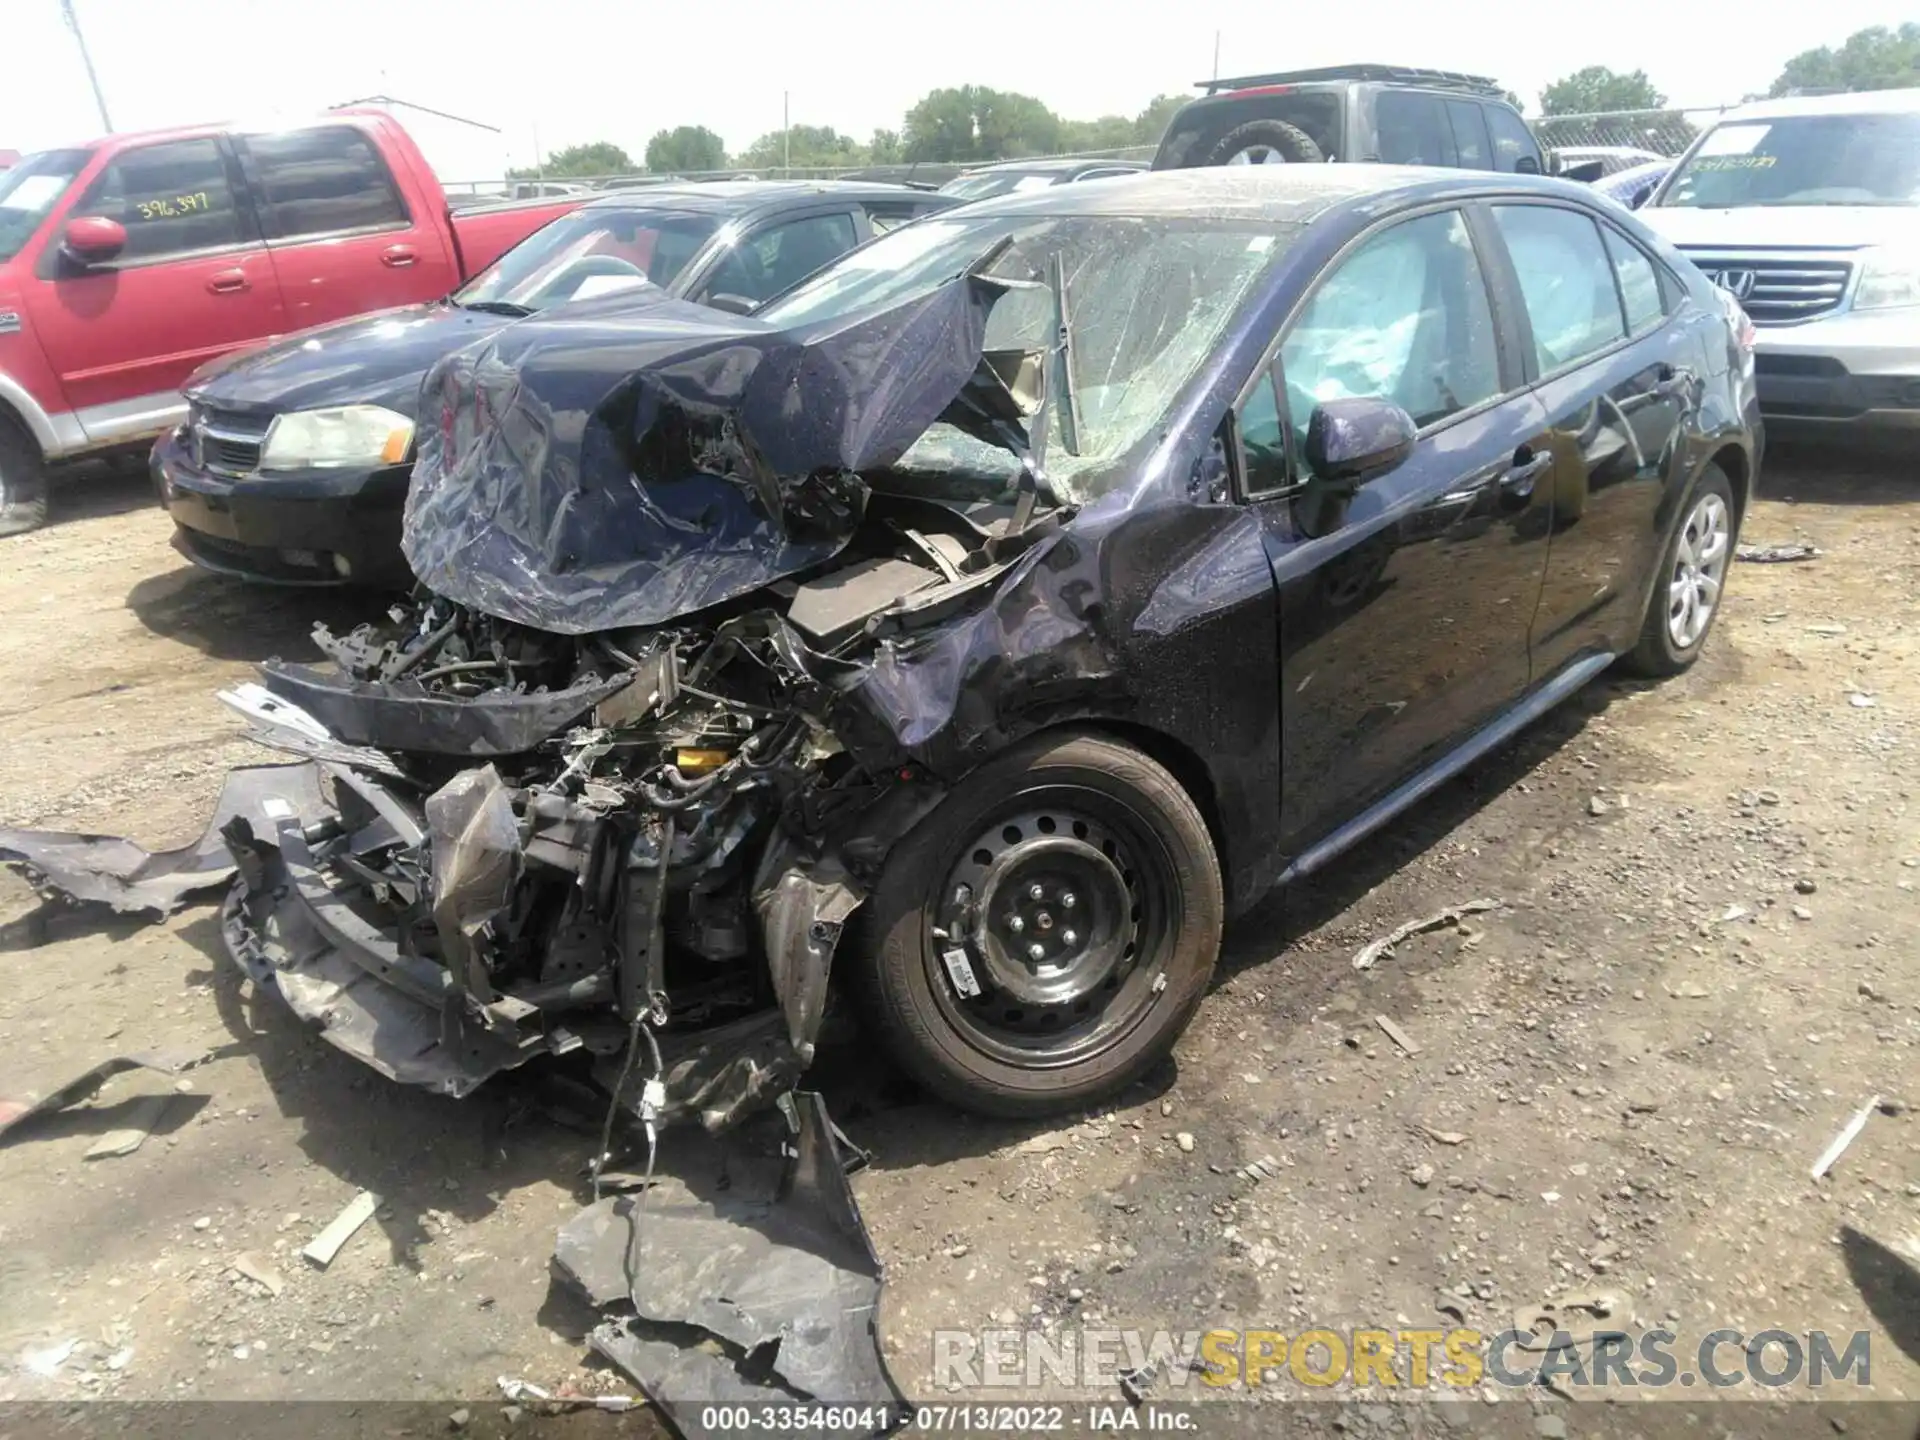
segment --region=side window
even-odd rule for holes
[[[253,238],[241,213],[219,145],[211,138],[162,143],[131,149],[117,156],[97,177],[71,213],[73,217],[104,217],[124,225],[129,237],[119,262],[141,261],[241,244]]]
[[[703,289],[704,295],[732,294],[757,303],[772,298],[855,247],[856,238],[852,215],[845,213],[812,216],[765,228],[736,243]]]
[[[863,207],[867,213],[873,232],[877,235],[886,233],[916,219],[921,212],[910,202],[866,202]]]
[[[1465,223],[1458,211],[1444,211],[1405,221],[1370,238],[1326,275],[1299,314],[1280,351],[1290,422],[1301,440],[1315,404],[1348,397],[1382,397],[1400,405],[1423,427],[1500,394],[1498,351],[1486,285]]]
[[[1603,349],[1624,337],[1625,331],[1611,263],[1594,222],[1580,212],[1540,205],[1494,207],[1493,214],[1508,247],[1531,324],[1538,367],[1542,373],[1553,371]]]
[[[1491,169],[1486,128],[1482,107],[1473,101],[1449,100],[1445,102],[1445,110],[1451,126],[1458,164],[1462,168],[1481,170]]]
[[[1454,167],[1457,162],[1451,133],[1441,101],[1434,95],[1416,92],[1384,91],[1377,96],[1375,111],[1376,136],[1379,158],[1383,163]]]
[[[1237,412],[1237,422],[1245,470],[1245,487],[1251,496],[1276,489],[1288,483],[1285,437],[1282,430],[1272,372],[1268,370]]]
[[[1665,311],[1658,274],[1652,261],[1640,250],[1612,227],[1602,225],[1602,234],[1618,283],[1629,333],[1637,334],[1658,324],[1664,317]]]
[[[260,194],[261,220],[270,237],[285,238],[407,225],[410,218],[383,158],[364,134],[348,125],[327,127],[251,136],[244,142],[254,162],[254,178]]]
[[[1522,120],[1514,111],[1503,105],[1491,104],[1484,107],[1492,138],[1495,169],[1504,172],[1541,173],[1539,146]]]

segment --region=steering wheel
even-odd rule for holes
[[[649,283],[646,272],[631,262],[612,255],[594,254],[580,257],[560,269],[522,302],[537,310],[546,304],[565,303],[585,280],[600,277],[615,277],[630,278],[640,283]]]

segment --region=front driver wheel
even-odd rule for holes
[[[981,766],[893,851],[870,903],[860,985],[880,1035],[895,1059],[929,1090],[968,1110],[1004,1116],[1034,1116],[1083,1106],[1123,1088],[1168,1053],[1202,997],[1218,953],[1224,910],[1223,885],[1211,837],[1197,806],[1171,774],[1140,751],[1104,736],[1073,732],[1039,737]]]
[[[37,444],[0,416],[0,537],[35,530],[45,524],[48,511],[47,487],[44,465]]]

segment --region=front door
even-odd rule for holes
[[[65,218],[101,216],[121,223],[129,239],[119,256],[85,265],[64,254],[57,226],[36,266],[26,300],[36,332],[89,441],[107,443],[153,433],[182,405],[177,392],[190,373],[206,361],[284,329],[284,316],[273,270],[221,140],[209,137],[135,146],[119,153],[100,171]]]
[[[1273,389],[1257,387],[1239,412],[1253,504],[1261,515],[1279,596],[1284,845],[1295,853],[1462,740],[1520,696],[1530,680],[1527,639],[1545,564],[1550,499],[1534,483],[1544,464],[1527,446],[1539,431],[1540,411],[1498,339],[1489,292],[1469,228],[1461,212],[1446,209],[1390,224],[1338,261],[1306,301],[1280,346]],[[1402,406],[1420,426],[1419,444],[1407,462],[1339,503],[1319,493],[1301,455],[1307,424],[1317,401],[1354,396],[1378,396]],[[1277,465],[1284,467],[1285,487],[1264,484]]]

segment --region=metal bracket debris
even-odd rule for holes
[[[1466,915],[1500,908],[1504,902],[1496,898],[1483,898],[1448,907],[1432,915],[1403,924],[1385,936],[1370,942],[1356,954],[1352,963],[1355,970],[1368,970],[1381,958],[1391,955],[1397,944],[1416,934],[1457,924]]]

